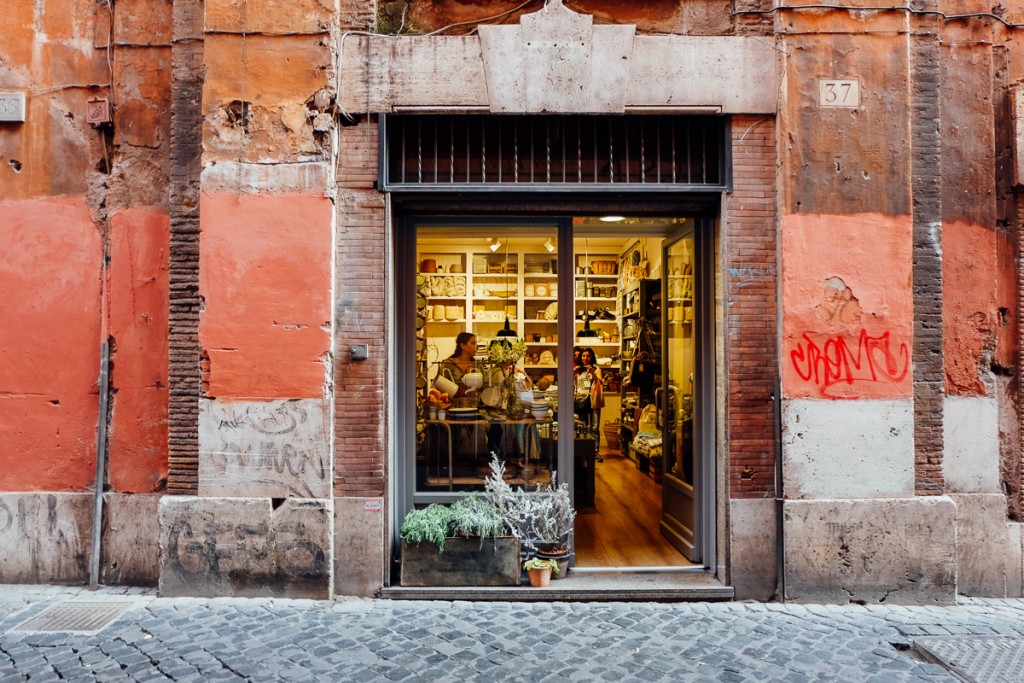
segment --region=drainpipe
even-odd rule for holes
[[[89,590],[97,590],[99,583],[104,487],[107,455],[109,374],[110,344],[107,325],[109,248],[104,248],[103,267],[101,278],[101,331],[102,337],[99,382],[99,405],[97,429],[97,447],[96,470],[94,485],[94,506],[90,566]]]
[[[774,436],[775,466],[776,538],[777,590],[777,599],[783,603],[786,598],[786,582],[784,525],[784,498],[782,466],[781,422],[781,383],[780,378],[776,377],[771,398],[773,402],[775,423]]]

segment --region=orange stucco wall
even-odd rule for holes
[[[1000,280],[1006,277],[998,268],[997,253],[1001,239],[1004,243],[1006,238],[987,227],[961,222],[946,222],[943,226],[943,282],[944,358],[946,378],[946,394],[951,395],[985,395],[989,392],[984,380],[989,376],[992,361],[1008,360],[1005,351],[998,352],[998,339],[1007,337],[1001,331],[1008,326],[1000,317],[999,308],[1004,307],[1008,312],[1014,308],[1013,290],[1001,285]],[[1001,249],[1004,254],[1009,248],[1004,244]]]
[[[200,293],[206,305],[200,321],[200,343],[209,358],[208,395],[222,399],[312,398],[324,395],[325,357],[330,345],[331,239],[333,204],[329,199],[317,194],[239,195],[228,193],[204,193],[201,200],[201,226]]]
[[[912,269],[912,226],[910,217],[871,214],[843,215],[786,215],[782,221],[782,262],[783,340],[781,357],[784,395],[791,398],[908,398],[912,392],[910,361],[913,332]]]
[[[109,437],[109,478],[111,486],[118,492],[150,492],[160,489],[167,477],[168,355],[168,297],[169,219],[165,211],[148,209],[129,209],[113,213],[111,220],[110,311],[110,333],[117,345],[113,363],[112,383],[116,388],[111,408],[111,427]]]
[[[0,201],[0,240],[4,251],[0,263],[0,389],[0,490],[13,491],[45,490],[81,490],[90,486],[95,473],[95,464],[100,346],[100,269],[102,258],[100,234],[92,222],[84,197],[41,200]]]

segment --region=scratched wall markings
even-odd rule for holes
[[[325,498],[329,492],[329,437],[326,426],[326,403],[317,399],[222,403],[212,400],[202,401],[200,413],[200,495]]]
[[[763,266],[755,265],[744,265],[746,266],[729,267],[729,273],[730,279],[735,283],[738,288],[743,288],[753,286],[758,284],[762,281],[774,277],[776,273],[776,268],[772,265]]]

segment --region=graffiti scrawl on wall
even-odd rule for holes
[[[848,392],[838,392],[836,387],[867,383],[899,383],[907,376],[910,359],[907,344],[893,341],[889,330],[877,336],[870,335],[863,327],[854,344],[850,344],[844,336],[829,337],[819,344],[806,333],[802,334],[802,340],[790,354],[790,359],[797,374],[802,380],[813,384],[822,397],[851,397]]]

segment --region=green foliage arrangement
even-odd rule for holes
[[[431,504],[425,508],[411,511],[406,515],[400,530],[400,537],[408,543],[419,545],[424,542],[432,543],[438,546],[439,552],[444,552],[446,538],[458,535],[472,537],[479,537],[482,543],[485,538],[496,538],[505,534],[507,529],[504,518],[496,507],[476,494],[472,494],[449,505]]]

